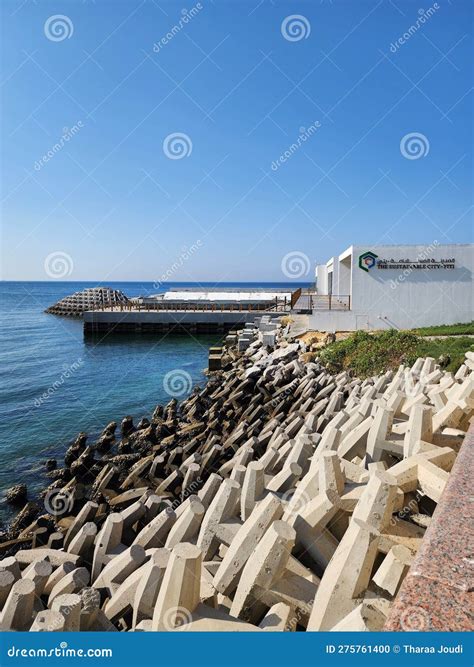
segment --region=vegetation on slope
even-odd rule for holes
[[[442,357],[446,358],[446,363],[442,364],[443,368],[448,371],[456,372],[464,360],[465,352],[470,351],[474,351],[474,339],[464,336],[456,336],[434,340],[429,340],[421,338],[417,346],[415,357],[423,356],[424,357],[428,356],[433,357],[437,360]]]
[[[469,323],[460,323],[449,325],[440,325],[420,328],[411,330],[411,332],[417,335],[422,336],[455,335],[474,335],[474,321]]]
[[[409,365],[413,364],[417,357],[434,357],[445,369],[453,372],[457,370],[463,361],[465,352],[474,349],[473,339],[467,337],[457,336],[435,340],[421,338],[410,332],[393,330],[376,333],[370,333],[363,331],[358,331],[347,338],[333,343],[322,349],[319,355],[322,361],[331,371],[352,370],[356,376],[363,378],[385,372],[386,370],[397,368],[401,363]]]

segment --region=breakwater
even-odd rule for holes
[[[429,525],[473,413],[472,354],[454,376],[437,368],[434,359],[420,359],[412,366],[361,381],[347,372],[331,376],[318,361],[306,361],[304,344],[267,320],[228,340],[220,371],[179,405],[174,399],[135,425],[130,417],[107,425],[99,439],[89,445],[86,434],[80,434],[65,454],[63,467],[50,470],[51,484],[43,493],[44,507],[28,502],[15,519],[0,548],[2,628],[20,630],[328,630],[382,629],[392,604]]]
[[[136,422],[144,415],[150,416],[157,403],[164,403],[170,399],[163,382],[168,373],[178,368],[189,373],[188,391],[195,385],[204,381],[202,370],[207,366],[207,347],[219,342],[223,333],[180,335],[183,330],[178,325],[167,335],[141,331],[138,335],[107,335],[103,333],[84,337],[82,318],[56,316],[43,313],[46,308],[75,292],[94,287],[94,283],[51,282],[4,282],[0,284],[0,311],[2,315],[2,362],[0,370],[2,397],[0,408],[0,495],[17,480],[25,481],[33,494],[44,485],[42,462],[48,458],[58,458],[63,454],[65,446],[80,431],[85,431],[95,439],[108,421],[119,421],[126,414],[132,414]],[[193,288],[197,285],[164,285],[159,288],[154,283],[111,283],[110,287],[128,295],[131,299],[176,288]],[[0,522],[5,522],[12,512],[4,502],[0,502]],[[226,284],[223,289],[250,289],[250,285]],[[283,289],[285,284],[276,284],[275,289]],[[188,392],[184,392],[176,398],[183,399]]]

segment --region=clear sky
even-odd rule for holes
[[[281,261],[290,253],[303,253],[310,261],[304,276],[295,272],[295,278],[311,280],[315,264],[341,252],[352,243],[471,243],[472,239],[472,3],[468,0],[413,1],[409,0],[235,1],[99,0],[3,0],[2,117],[3,280],[49,280],[55,273],[49,264],[57,257],[67,265],[63,275],[69,280],[157,280],[166,273],[174,281],[286,280]]]

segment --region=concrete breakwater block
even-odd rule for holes
[[[276,331],[274,330],[270,330],[262,334],[262,343],[264,347],[269,347],[274,348],[276,344]]]
[[[223,352],[223,347],[209,347],[208,368],[209,372],[213,372],[221,369]]]
[[[65,465],[45,493],[59,493],[65,510],[57,516],[23,513],[0,548],[0,628],[18,631],[174,631],[187,630],[253,631],[382,630],[410,571],[437,506],[443,502],[462,439],[474,414],[474,380],[471,355],[456,376],[438,369],[432,359],[418,359],[414,365],[361,381],[344,372],[332,376],[319,362],[303,362],[304,345],[286,340],[280,326],[265,316],[226,342],[226,365],[181,403],[173,400],[136,424],[129,416],[119,429],[111,422],[90,446],[82,433],[65,453]]]
[[[129,300],[121,291],[106,287],[89,288],[66,297],[46,309],[46,313],[65,316],[80,317],[83,312],[97,308],[110,307],[120,307],[124,308],[130,304]]]

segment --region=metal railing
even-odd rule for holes
[[[303,291],[293,308],[297,312],[312,312],[320,310],[331,310],[346,311],[351,309],[351,295],[338,295],[330,294],[326,295]]]
[[[199,303],[158,301],[155,303],[137,303],[106,305],[105,304],[92,309],[98,311],[137,312],[154,312],[158,311],[187,312],[252,312],[256,311],[263,312],[290,312],[290,304],[285,297],[284,301],[277,299],[271,303],[267,301],[263,303],[219,303],[219,304],[207,302]]]

